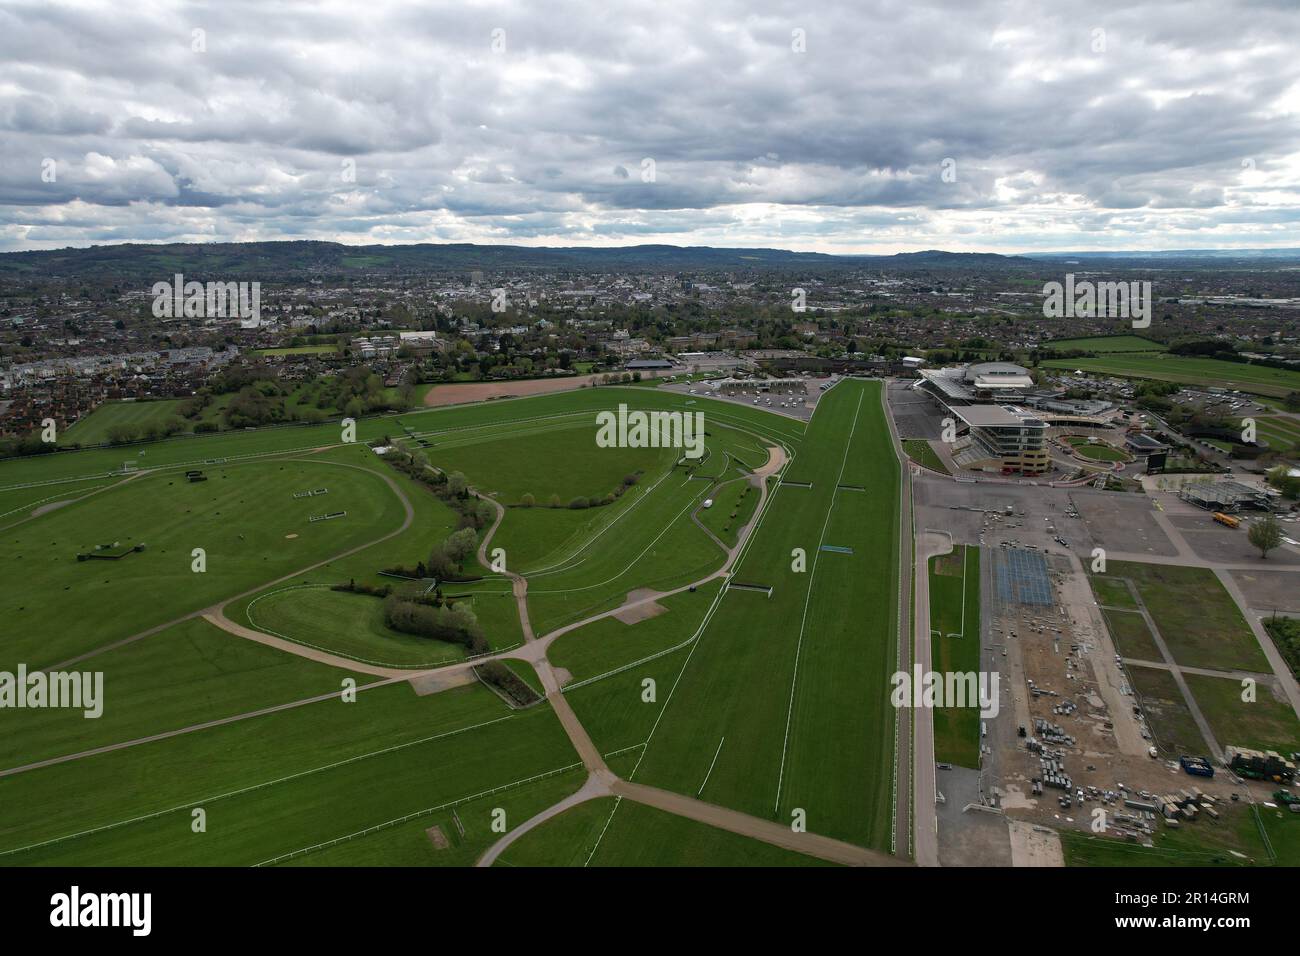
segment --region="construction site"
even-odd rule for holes
[[[1001,674],[998,716],[982,720],[978,769],[941,764],[937,776],[940,861],[945,864],[1063,865],[1062,833],[1103,837],[1147,847],[1171,830],[1236,825],[1255,805],[1276,811],[1289,805],[1293,769],[1289,753],[1258,754],[1253,778],[1240,758],[1231,766],[1232,755],[1247,750],[1189,723],[1190,735],[1161,740],[1167,721],[1158,709],[1172,703],[1152,698],[1154,721],[1133,671],[1183,680],[1176,665],[1153,660],[1132,661],[1118,645],[1093,585],[1107,554],[1127,560],[1176,561],[1220,554],[1230,584],[1246,572],[1235,564],[1244,537],[1172,491],[1142,495],[1006,481],[960,482],[923,473],[914,475],[918,526],[950,528],[953,541],[981,547],[981,670]],[[1249,605],[1265,593],[1243,576],[1240,602]],[[1283,697],[1280,677],[1262,674],[1272,696]],[[1185,523],[1196,550],[1178,532]],[[1286,555],[1276,574],[1294,566]]]

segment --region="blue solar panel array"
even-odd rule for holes
[[[1002,602],[1041,606],[1053,606],[1052,590],[1045,557],[1039,552],[1017,549],[999,549],[999,558],[996,564],[996,584]]]

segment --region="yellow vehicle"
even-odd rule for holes
[[[1231,528],[1238,528],[1241,520],[1236,517],[1220,512],[1213,513],[1213,520]]]

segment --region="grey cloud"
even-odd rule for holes
[[[879,246],[1020,248],[1071,245],[1070,235],[1103,235],[1121,245],[1222,243],[1225,225],[1245,244],[1300,244],[1300,127],[1299,15],[1289,3],[1152,0],[1139,3],[1048,2],[947,4],[720,0],[712,5],[635,0],[614,17],[592,0],[466,7],[460,4],[271,5],[230,0],[221,4],[10,4],[0,16],[0,247],[13,248],[100,241],[302,236],[351,240],[610,241],[655,235],[669,241],[868,250]],[[40,182],[40,161],[57,157],[58,182]],[[795,28],[806,31],[806,53],[790,48]],[[655,182],[641,180],[644,158],[655,160]],[[941,179],[941,163],[955,160],[956,182]],[[205,52],[190,49],[195,28],[204,30]],[[496,28],[505,30],[505,52],[491,48]],[[1096,30],[1105,30],[1105,52],[1093,51]],[[340,175],[354,161],[355,181]]]

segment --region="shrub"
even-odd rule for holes
[[[482,653],[487,650],[486,640],[473,612],[463,604],[440,607],[433,606],[425,601],[414,599],[408,595],[391,594],[384,601],[384,619],[387,626],[399,632],[461,644],[470,649],[471,653]]]
[[[540,700],[540,695],[511,669],[499,661],[488,661],[474,668],[477,675],[487,683],[497,688],[518,705],[527,706]]]
[[[337,584],[332,586],[330,590],[364,594],[384,598],[388,597],[393,590],[389,585],[377,586],[365,584],[357,584],[354,579],[350,579],[346,584]]]
[[[107,429],[106,436],[109,444],[114,445],[129,443],[138,440],[141,435],[140,429],[135,426],[124,424],[118,424]]]

